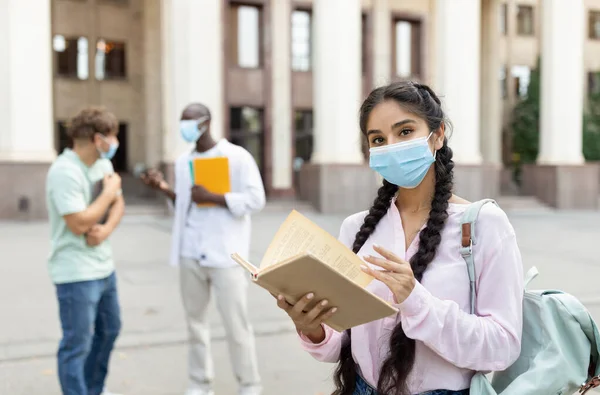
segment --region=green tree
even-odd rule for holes
[[[587,108],[583,120],[583,154],[586,161],[600,161],[600,91],[596,89],[588,98]]]

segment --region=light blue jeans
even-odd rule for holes
[[[58,373],[63,395],[98,395],[102,393],[108,370],[110,355],[121,328],[120,312],[115,273],[107,277],[99,280],[60,284],[56,286],[63,335],[58,352]]]
[[[360,375],[357,375],[356,385],[355,390],[353,395],[378,395],[375,389],[370,386]],[[421,395],[469,395],[469,389],[459,391],[443,390],[435,390],[420,394]]]

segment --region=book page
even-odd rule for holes
[[[267,249],[260,266],[261,270],[302,253],[310,253],[361,287],[366,286],[374,279],[362,271],[359,266],[365,263],[355,254],[334,237],[304,216],[293,210],[281,226]]]

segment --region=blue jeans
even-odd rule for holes
[[[100,395],[103,391],[105,379],[107,375],[110,355],[121,328],[120,311],[117,290],[116,277],[113,272],[109,277],[99,280],[60,284],[56,285],[62,331],[63,335],[58,352],[58,373],[63,395]]]
[[[353,395],[378,395],[375,389],[374,389],[367,383],[364,380],[360,375],[357,375],[356,385],[355,390]],[[420,394],[421,395],[469,395],[469,389],[459,391],[443,390],[435,390]]]

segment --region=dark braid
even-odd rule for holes
[[[426,227],[420,232],[418,249],[411,259],[410,263],[416,279],[421,282],[423,274],[435,256],[441,240],[441,233],[448,217],[448,203],[452,195],[453,183],[453,169],[452,152],[445,137],[443,147],[436,152],[435,171],[435,190]],[[369,115],[374,107],[383,101],[392,100],[426,121],[431,131],[438,131],[443,124],[448,125],[438,97],[428,86],[411,82],[399,82],[373,90],[361,107],[360,124],[362,132],[366,135],[366,127]],[[414,364],[415,356],[415,341],[407,337],[400,322],[393,330],[390,339],[389,353],[381,367],[377,389],[380,395],[410,395],[406,382]],[[378,223],[387,212],[398,187],[385,180],[371,208],[355,238],[353,250],[356,254],[374,231]],[[340,359],[334,375],[336,389],[332,395],[352,395],[355,388],[356,376],[356,365],[352,358],[350,330],[347,330],[345,339],[340,352]]]
[[[353,253],[358,253],[362,246],[373,232],[376,226],[381,219],[387,212],[390,206],[392,199],[398,190],[397,186],[384,180],[382,185],[379,189],[376,197],[370,210],[355,237],[353,248]],[[355,387],[355,381],[356,377],[355,364],[352,358],[350,343],[351,341],[351,333],[349,329],[345,331],[346,338],[340,354],[340,360],[334,374],[334,382],[337,389],[333,394],[338,395],[353,394]]]
[[[355,240],[353,244],[353,252],[358,253],[360,249],[373,232],[376,226],[381,219],[388,211],[392,199],[398,190],[399,187],[384,180],[383,184],[378,191],[377,196],[368,214],[364,219],[363,223],[355,237]]]

